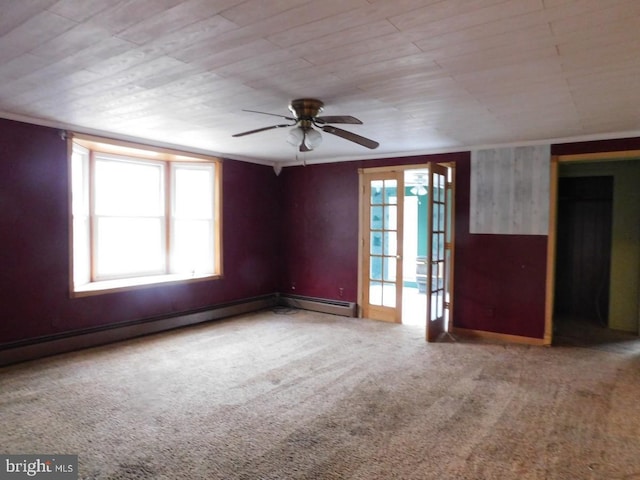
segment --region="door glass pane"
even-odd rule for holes
[[[447,248],[446,252],[445,271],[444,276],[445,274],[445,278],[449,279],[451,274],[450,268],[451,264],[451,250]],[[447,284],[442,286],[445,288],[445,301],[450,302],[450,286],[448,281]]]
[[[377,280],[382,280],[382,274],[383,266],[382,257],[376,257],[372,256],[370,259],[370,279]]]
[[[370,246],[370,254],[377,255],[381,255],[383,252],[383,232],[370,232],[371,239]]]
[[[438,230],[443,231],[445,230],[445,205],[443,204],[438,204],[438,220],[439,220],[437,224],[438,226]]]
[[[384,182],[380,180],[376,180],[371,182],[371,197],[370,202],[372,205],[381,204],[383,197],[382,193],[384,185]]]
[[[385,217],[385,221],[384,225],[387,230],[397,230],[397,206],[385,206],[384,209]]]
[[[445,194],[445,176],[443,175],[438,174],[437,176],[436,174],[438,189],[437,201],[442,202],[444,202]]]
[[[383,287],[381,282],[377,282],[371,281],[369,285],[369,302],[371,305],[375,305],[379,306],[382,305],[382,289]]]
[[[451,223],[452,217],[451,213],[452,197],[452,189],[448,189],[446,193],[446,199],[447,205],[451,206],[450,207],[447,213],[446,220],[446,237],[447,242],[451,242],[451,235],[452,227]]]
[[[383,286],[383,305],[391,308],[395,308],[396,304],[396,283],[385,283]]]
[[[370,223],[370,228],[373,230],[379,230],[383,229],[383,217],[384,207],[380,206],[371,206]]]
[[[438,308],[437,307],[437,296],[435,293],[431,293],[431,301],[430,316],[430,320],[434,320],[438,318],[437,313]]]
[[[389,204],[397,204],[397,180],[385,180],[384,183],[385,200],[384,203]]]
[[[387,255],[393,255],[393,256],[397,255],[397,236],[396,232],[384,232],[384,254]]]
[[[395,281],[396,277],[396,269],[397,259],[394,257],[384,257],[384,281]]]

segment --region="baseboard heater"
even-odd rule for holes
[[[356,304],[352,302],[345,302],[318,298],[287,294],[280,294],[278,297],[278,304],[282,306],[338,315],[350,317],[357,317],[357,312]]]
[[[223,304],[195,311],[137,320],[99,327],[85,329],[0,345],[0,366],[106,344],[173,329],[274,307],[278,304],[278,294],[272,294]]]

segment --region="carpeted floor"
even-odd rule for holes
[[[461,340],[427,345],[419,328],[299,311],[261,312],[112,345],[7,367],[0,369],[0,453],[78,454],[81,479],[470,479],[627,480],[640,479],[640,339],[628,338],[622,347],[560,345],[549,348]]]

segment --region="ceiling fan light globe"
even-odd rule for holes
[[[319,146],[322,142],[322,138],[321,134],[317,131],[313,129],[308,129],[306,133],[304,140],[306,146],[311,150]]]
[[[299,127],[294,127],[296,128],[291,129],[287,137],[287,142],[293,146],[297,147],[301,144],[304,139],[305,135],[303,130]]]

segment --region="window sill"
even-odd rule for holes
[[[197,275],[185,274],[170,274],[166,275],[159,275],[112,280],[101,281],[93,282],[73,288],[71,292],[71,297],[81,297],[133,290],[150,287],[189,283],[207,280],[212,280],[220,278],[220,275],[212,274]]]

